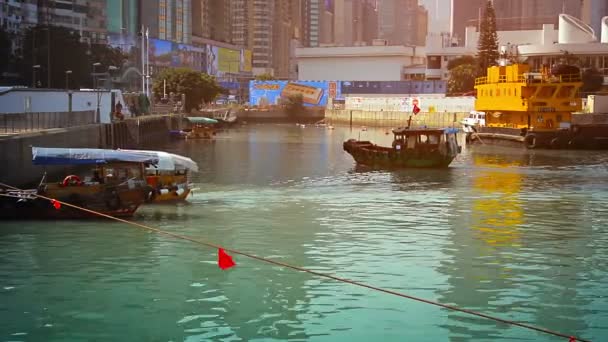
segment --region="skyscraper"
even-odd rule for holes
[[[106,11],[107,15],[106,26],[108,32],[113,33],[136,35],[140,30],[140,25],[138,13],[139,13],[139,0],[110,0],[106,2]]]
[[[190,43],[192,34],[191,30],[192,26],[191,20],[192,16],[191,12],[192,8],[190,0],[169,0],[147,1],[142,0],[141,9],[140,11],[142,24],[149,29],[150,37],[182,43]]]
[[[389,44],[402,45],[424,45],[424,42],[419,41],[419,36],[426,36],[426,32],[420,32],[418,31],[426,28],[419,25],[419,20],[427,21],[418,17],[423,15],[427,17],[427,13],[419,8],[417,0],[378,0],[378,34],[380,38],[388,40]]]
[[[371,43],[371,40],[377,38],[378,23],[377,22],[377,15],[375,9],[375,1],[363,0],[335,0],[334,31],[334,35],[335,43],[339,45],[351,46],[358,42],[362,42]]]
[[[232,38],[231,32],[232,28],[231,23],[231,18],[232,0],[226,0],[220,1],[212,0],[191,0],[192,10],[192,34],[195,36],[225,42],[230,42]]]

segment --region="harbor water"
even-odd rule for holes
[[[216,141],[176,141],[152,147],[186,155],[198,162],[201,171],[192,178],[197,189],[187,204],[142,206],[134,218],[137,222],[265,257],[416,296],[597,341],[608,339],[608,153],[587,151],[537,151],[479,146],[464,150],[447,170],[374,171],[355,166],[351,156],[342,150],[342,141],[357,137],[388,145],[393,137],[384,130],[341,127],[331,130],[324,127],[267,124],[244,126],[218,134]],[[237,266],[224,272],[217,267],[217,250],[114,222],[100,221],[0,222],[0,341],[514,341],[564,341],[555,337],[268,264],[234,255]]]

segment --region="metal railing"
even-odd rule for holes
[[[55,128],[65,128],[92,124],[96,123],[96,118],[95,111],[74,111],[72,112],[42,112],[20,113],[0,113],[0,134],[18,133],[38,131]]]
[[[507,81],[507,75],[500,75],[497,81],[491,82],[487,76],[479,77],[475,79],[475,85],[493,84],[500,83],[562,83],[577,82],[581,82],[581,75],[577,73],[577,74],[552,75],[530,74],[522,74],[518,75],[517,80]]]

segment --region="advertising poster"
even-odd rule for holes
[[[240,63],[241,61],[240,71],[245,72],[251,72],[252,70],[252,50],[242,49],[241,52]]]
[[[213,76],[219,76],[218,73],[218,47],[211,45],[207,45],[206,48],[206,64],[205,62],[206,68],[206,73]]]
[[[157,66],[164,67],[168,67],[175,66],[176,62],[173,58],[173,43],[169,41],[162,40],[156,39],[149,39],[149,53],[150,63]]]
[[[239,50],[235,50],[224,48],[218,48],[218,70],[223,73],[238,73],[240,70],[240,55],[241,55]]]
[[[178,63],[180,67],[186,67],[198,71],[203,71],[203,58],[205,50],[204,49],[184,44],[177,44],[177,50],[173,53],[178,55],[177,56]]]
[[[250,105],[255,106],[264,106],[281,104],[281,100],[293,94],[302,94],[303,100],[305,106],[326,106],[329,95],[336,95],[331,98],[337,98],[341,97],[341,89],[340,82],[336,81],[250,81],[250,88],[249,92],[250,98]]]

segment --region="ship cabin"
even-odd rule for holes
[[[582,100],[576,95],[582,85],[580,73],[577,67],[562,65],[555,65],[550,70],[547,66],[539,73],[530,72],[528,64],[515,64],[504,66],[492,66],[487,69],[487,76],[477,78],[474,83],[477,94],[475,110],[487,113],[486,118],[486,126],[507,131],[552,131],[570,127],[571,113],[582,110]]]

